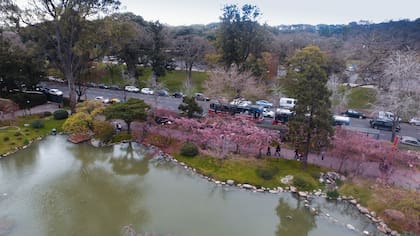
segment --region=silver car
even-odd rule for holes
[[[413,125],[420,126],[420,117],[412,117],[414,118],[410,119],[409,124]]]
[[[401,136],[400,141],[400,143],[413,146],[420,147],[420,140],[416,138],[408,136]]]

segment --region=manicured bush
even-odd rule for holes
[[[337,190],[332,190],[334,191],[328,191],[327,193],[327,197],[331,199],[337,199],[339,196],[339,194]]]
[[[32,122],[31,126],[36,129],[39,129],[44,127],[44,123],[43,122],[39,120],[36,120]]]
[[[293,185],[299,189],[299,190],[308,191],[316,188],[316,183],[314,179],[312,177],[304,175],[295,175],[293,179]]]
[[[198,147],[193,143],[187,142],[189,143],[185,143],[181,148],[181,155],[189,157],[193,157],[197,155],[198,155],[199,151],[198,152]]]
[[[14,135],[16,137],[20,136],[21,134],[19,131],[17,132],[15,132]]]
[[[95,138],[96,138],[102,141],[102,142],[106,142],[110,141],[112,137],[115,133],[115,129],[113,125],[108,122],[102,121],[94,121],[93,125],[93,129],[95,134]]]
[[[54,119],[58,120],[67,119],[69,115],[67,111],[62,109],[58,110],[57,110],[53,113]]]
[[[256,174],[260,177],[265,180],[270,180],[278,173],[278,169],[276,168],[271,167],[269,168],[260,168],[256,169]]]
[[[6,136],[6,137],[3,138],[3,141],[6,142],[10,140],[10,138]]]

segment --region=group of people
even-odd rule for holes
[[[277,144],[277,146],[275,150],[274,156],[280,156],[281,148],[280,144]],[[266,155],[269,156],[271,156],[271,148],[272,147],[268,146]]]

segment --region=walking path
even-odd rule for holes
[[[420,190],[420,171],[416,167],[412,168],[403,168],[391,167],[386,176],[389,184],[400,186],[406,188]],[[342,171],[351,174],[357,170],[361,176],[377,179],[376,178],[384,177],[384,173],[379,170],[379,162],[367,162],[360,164],[353,161],[347,161],[343,164]],[[48,111],[53,112],[59,108],[57,103],[49,103],[34,107],[29,110],[19,110],[13,113],[3,114],[0,116],[0,120],[5,119],[12,119],[17,116],[22,116],[30,114],[39,114]],[[326,155],[323,160],[322,160],[320,155],[314,154],[309,154],[308,159],[308,163],[309,163],[330,168],[334,170],[338,170],[342,161],[337,158]],[[281,158],[294,159],[294,150],[282,148],[281,153]]]

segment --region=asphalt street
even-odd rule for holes
[[[177,111],[179,105],[182,101],[182,99],[169,96],[165,97],[163,96],[147,95],[139,93],[127,92],[122,90],[118,90],[95,88],[88,88],[86,94],[82,99],[93,99],[98,96],[101,96],[108,99],[117,98],[123,101],[130,98],[136,98],[143,99],[147,103],[151,105],[167,109]],[[379,136],[379,139],[386,140],[391,140],[391,131],[385,130],[370,129],[369,119],[361,119],[351,118],[350,129],[355,129],[364,132],[369,133],[370,136],[374,137]],[[400,123],[401,130],[398,134],[400,135],[420,138],[420,126],[413,126],[406,123]],[[57,88],[64,92],[64,96],[68,96],[68,88],[65,84],[53,82],[43,82],[42,85],[49,88]],[[209,106],[209,102],[203,102],[199,101],[198,103],[202,106],[205,113],[207,113]],[[266,117],[264,123],[271,124],[272,119]]]

